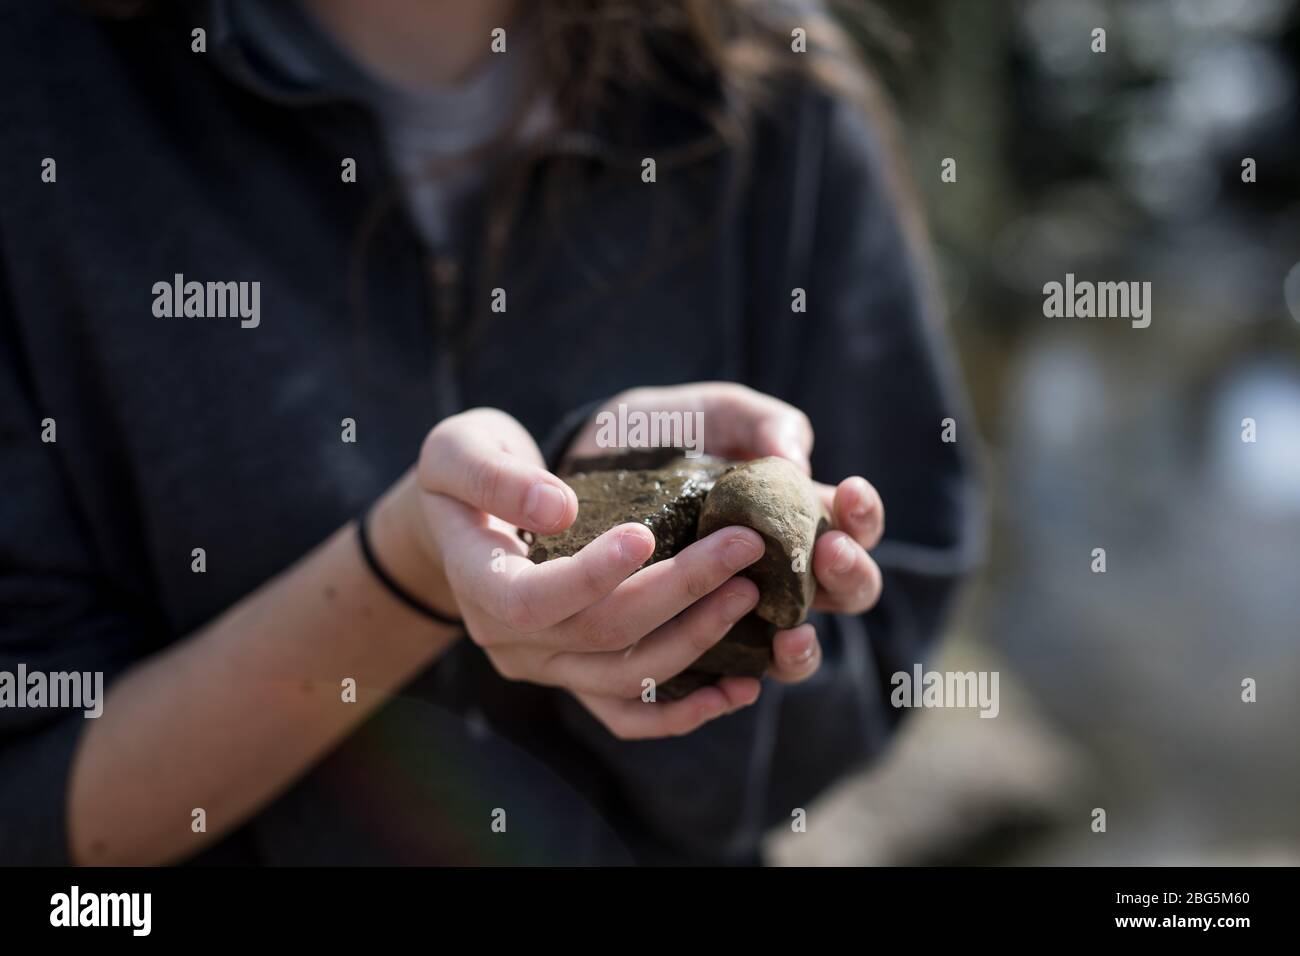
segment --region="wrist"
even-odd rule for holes
[[[455,596],[444,573],[440,550],[428,524],[420,502],[421,492],[412,469],[376,502],[369,515],[368,528],[373,552],[384,571],[404,590],[442,615],[452,618],[461,617]]]

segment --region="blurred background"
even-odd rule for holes
[[[936,667],[1000,671],[1001,713],[990,721],[974,710],[916,711],[885,761],[839,786],[809,810],[807,834],[772,833],[768,858],[781,864],[1300,864],[1300,215],[1300,5],[1292,0],[1046,0],[976,3],[962,0],[893,0],[850,12],[855,31],[900,110],[912,174],[925,202],[948,310],[984,442],[992,506],[990,559],[963,602]],[[1137,330],[1124,319],[1044,318],[1042,286],[1069,273],[1096,281],[1151,281],[1151,327]],[[940,182],[945,158],[957,159],[957,182]],[[1095,28],[1106,30],[1106,53],[1091,51]],[[1093,832],[1094,807],[1106,810],[1106,833]],[[1242,702],[1244,679],[1257,682],[1257,701]],[[1105,548],[1106,573],[1092,571],[1095,548]],[[1244,418],[1256,422],[1256,442],[1242,441]],[[1255,183],[1241,179],[1246,158],[1255,160]]]

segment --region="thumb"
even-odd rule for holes
[[[572,489],[540,465],[541,457],[531,437],[515,419],[497,410],[481,409],[450,417],[431,431],[422,448],[418,472],[420,486],[426,492],[448,496],[519,527],[541,534],[553,534],[569,526],[577,516],[578,502]]]

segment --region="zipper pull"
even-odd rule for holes
[[[460,262],[452,255],[435,254],[430,266],[433,283],[434,299],[433,303],[435,328],[444,335],[442,344],[446,344],[445,335],[455,326],[455,316],[460,306],[459,291],[461,270]]]
[[[457,359],[454,353],[453,334],[460,305],[461,265],[453,255],[436,254],[429,260],[428,273],[431,287],[430,291],[435,355],[434,375],[437,386],[437,403],[440,410],[440,417],[453,414],[460,409],[457,379]]]

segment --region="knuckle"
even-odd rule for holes
[[[452,450],[458,441],[473,424],[472,412],[461,412],[446,417],[433,426],[426,436],[424,445],[430,452],[443,453]]]
[[[523,634],[532,633],[538,629],[536,614],[531,605],[525,589],[513,580],[505,593],[503,613],[503,621],[510,629]]]
[[[708,567],[696,565],[687,565],[682,567],[682,585],[686,594],[694,601],[698,601],[712,592],[717,585],[718,581],[717,575]],[[720,555],[715,559],[718,566],[722,568],[722,560]]]
[[[579,577],[581,587],[584,593],[593,597],[604,594],[607,589],[601,567],[595,561],[577,560],[578,567],[580,572]]]
[[[729,628],[729,623],[719,614],[700,615],[686,627],[688,641],[692,649],[697,652],[702,653],[713,647],[725,634]]]
[[[491,632],[477,623],[467,623],[466,631],[472,642],[479,647],[486,649],[494,643]]]
[[[491,458],[471,455],[466,461],[466,476],[467,486],[481,503],[495,501],[502,477],[502,467],[499,461]]]
[[[801,409],[792,406],[799,422],[801,428],[809,437],[814,434],[813,424],[809,416]]]
[[[510,415],[498,408],[480,406],[467,410],[464,414],[473,420],[477,420],[485,426],[497,426],[513,424],[514,420]]]
[[[702,707],[698,706],[690,710],[682,710],[680,716],[675,718],[667,730],[670,735],[676,737],[684,736],[692,732],[705,722],[707,716]]]
[[[525,673],[520,661],[512,654],[491,654],[490,658],[499,675],[506,680],[512,682],[518,682],[525,679]]]
[[[445,421],[431,429],[422,443],[417,462],[417,474],[419,483],[425,491],[435,491],[437,487],[438,471],[439,464],[445,457]]]
[[[624,672],[615,676],[611,683],[611,692],[616,697],[630,700],[639,698],[642,692],[642,681],[646,676],[638,673]]]
[[[582,647],[589,650],[603,650],[612,643],[610,623],[605,619],[598,616],[591,616],[577,625],[577,638]]]
[[[455,428],[457,416],[452,416],[442,420],[432,427],[426,435],[423,445],[424,450],[435,451],[439,450],[446,441],[449,431]]]
[[[631,740],[635,738],[630,727],[621,720],[612,717],[606,718],[603,722],[606,728],[616,739],[623,740]]]
[[[619,403],[624,403],[634,407],[644,401],[648,400],[649,389],[645,387],[634,387],[621,393],[611,400],[610,404],[615,405]]]
[[[757,391],[741,383],[733,382],[721,382],[716,384],[717,394],[725,398],[736,400],[744,400],[759,395]]]

